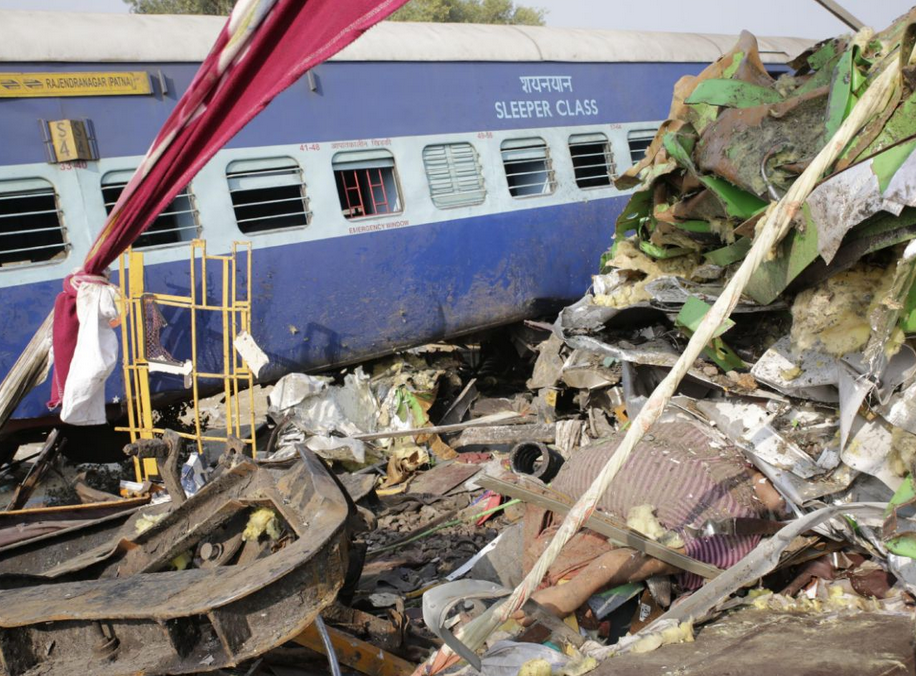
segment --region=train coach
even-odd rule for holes
[[[671,88],[680,77],[698,72],[734,45],[733,36],[386,22],[282,93],[206,165],[134,244],[145,253],[146,288],[188,293],[188,241],[203,237],[212,253],[228,252],[235,240],[253,243],[252,334],[272,362],[264,380],[295,370],[312,371],[523,319],[581,296],[612,238],[614,221],[628,196],[613,186],[613,177],[640,157],[668,110]],[[125,184],[207,53],[225,19],[217,17],[0,11],[0,373],[6,373],[53,305],[64,276],[79,267]],[[44,383],[19,404],[12,428],[48,423],[49,383]],[[809,45],[804,39],[761,39],[762,60],[776,70]],[[189,352],[188,329],[178,316],[167,316],[161,342],[179,359]],[[154,385],[159,394],[187,395],[182,378],[163,374]],[[83,159],[70,160],[53,135],[62,123]],[[106,387],[114,416],[123,388],[118,369]]]

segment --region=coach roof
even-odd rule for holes
[[[578,62],[712,62],[733,46],[737,36],[706,34],[645,32],[517,26],[383,22],[333,58],[339,61]],[[205,57],[225,22],[225,17],[178,15],[158,15],[0,10],[0,61],[26,63],[68,62],[93,63],[139,63],[200,62]],[[758,38],[763,61],[780,64],[810,46],[812,41],[798,38]]]

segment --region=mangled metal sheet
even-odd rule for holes
[[[904,478],[894,466],[894,448],[893,431],[880,418],[870,421],[861,416],[857,416],[851,427],[849,442],[841,453],[841,459],[846,465],[879,479],[892,490],[899,488]]]
[[[195,673],[235,666],[295,636],[311,623],[321,609],[335,598],[347,567],[347,536],[348,502],[319,459],[306,451],[293,466],[259,467],[243,460],[138,535],[133,520],[107,541],[81,557],[83,566],[69,565],[69,574],[85,578],[53,584],[51,579],[4,577],[0,600],[0,673],[13,676],[92,674],[96,676]],[[273,551],[259,547],[246,564],[170,571],[174,558],[207,542],[219,547],[220,528],[252,508],[271,508],[288,528],[287,542]]]
[[[812,218],[818,229],[818,251],[825,262],[830,263],[838,250],[845,235],[852,228],[880,211],[886,211],[896,216],[900,215],[904,207],[916,205],[916,153],[911,152],[899,166],[891,161],[890,166],[883,153],[843,171],[824,182],[814,190],[807,200]],[[901,149],[894,148],[894,152],[899,153]]]
[[[742,108],[723,109],[715,120],[704,131],[696,150],[697,167],[702,171],[712,173],[753,195],[770,198],[772,190],[778,190],[777,197],[785,191],[798,174],[797,165],[805,166],[815,156],[822,146],[823,120],[829,92],[825,86],[776,103]]]
[[[826,403],[835,403],[839,401],[839,395],[836,389],[837,377],[837,359],[831,355],[812,349],[797,351],[792,348],[790,336],[785,336],[772,345],[750,370],[754,378],[784,394]]]

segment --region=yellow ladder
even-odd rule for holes
[[[204,441],[227,442],[231,435],[243,442],[252,456],[256,453],[253,377],[252,371],[234,348],[235,341],[241,332],[251,333],[251,269],[252,248],[250,242],[233,242],[231,253],[226,255],[207,255],[205,240],[193,240],[190,244],[190,293],[186,296],[147,291],[145,283],[143,252],[129,249],[120,257],[120,299],[125,399],[129,426],[115,429],[129,432],[131,441],[153,438],[165,430],[154,426],[150,382],[150,370],[146,352],[146,330],[142,308],[144,298],[152,297],[157,305],[188,310],[191,342],[191,364],[190,373],[194,426],[194,433],[178,432],[179,436],[196,442],[198,452],[202,453]],[[220,312],[222,319],[222,370],[217,372],[198,371],[198,322],[200,313]],[[199,407],[201,389],[202,381],[221,381],[225,400],[226,435],[218,436],[203,432]],[[159,473],[154,459],[134,460],[138,482]],[[242,418],[246,418],[251,432],[242,438]],[[240,258],[246,270],[244,281],[239,279]],[[248,391],[247,408],[241,404],[243,389]],[[210,273],[218,277],[219,284],[209,283],[208,264]]]

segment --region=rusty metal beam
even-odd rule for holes
[[[853,30],[858,31],[865,27],[865,24],[848,11],[838,2],[834,0],[814,0],[834,16]]]
[[[417,666],[378,647],[354,637],[332,627],[327,627],[333,647],[341,664],[371,676],[410,676]],[[322,654],[326,654],[320,635],[315,626],[311,625],[292,640],[297,643]]]

